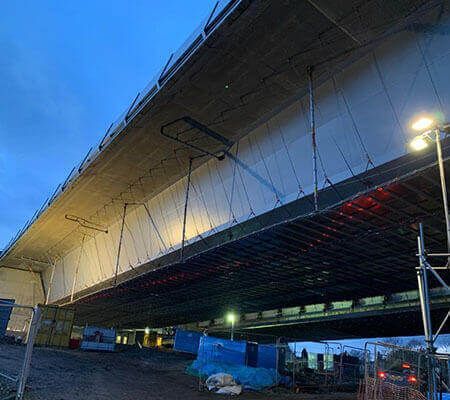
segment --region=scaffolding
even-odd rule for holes
[[[449,287],[439,272],[439,270],[448,271],[449,266],[448,263],[444,266],[438,267],[432,267],[427,258],[448,258],[450,253],[426,253],[423,225],[419,224],[419,234],[417,239],[418,245],[418,252],[419,266],[416,268],[423,325],[426,345],[427,363],[427,368],[429,372],[427,376],[427,395],[430,400],[438,400],[438,393],[443,390],[442,383],[442,371],[440,370],[436,352],[435,343],[441,332],[447,322],[450,315],[450,308],[446,314],[435,333],[433,333],[430,302],[429,287],[431,278],[434,278],[437,283],[449,292]],[[447,384],[444,388],[448,391],[449,388]]]

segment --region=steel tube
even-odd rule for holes
[[[309,87],[309,102],[310,120],[311,138],[312,142],[313,160],[313,171],[314,193],[314,210],[318,211],[319,208],[318,203],[318,183],[317,160],[317,145],[316,136],[315,113],[314,88],[313,85],[313,67],[308,67]]]
[[[17,382],[18,380],[18,378],[17,377],[13,377],[6,374],[0,372],[0,377],[4,377],[2,378],[9,380],[13,382]]]
[[[122,244],[123,234],[125,222],[126,212],[128,204],[129,203],[125,203],[123,209],[122,221],[121,226],[119,241],[118,246],[116,262],[115,271],[114,286],[118,285],[117,284],[117,280],[119,267],[121,250]]]
[[[440,284],[446,289],[447,289],[448,291],[449,287],[446,283],[436,271],[426,262],[426,266],[427,270],[429,270]]]
[[[191,177],[192,170],[193,160],[191,157],[189,160],[189,167],[187,179],[186,193],[185,197],[184,212],[183,218],[182,235],[181,252],[180,257],[182,263],[184,260],[184,254],[185,242],[186,230],[187,216],[188,208],[189,196]]]
[[[73,281],[70,299],[71,304],[73,302],[75,290],[77,282],[78,277],[79,269],[80,264],[82,255],[84,242],[85,238],[85,236],[84,234],[82,240],[81,245],[80,252],[77,263],[75,274]]]
[[[436,129],[435,132],[437,157],[438,161],[439,170],[441,186],[444,211],[446,225],[447,243],[447,249],[450,254],[450,220],[448,207],[448,203],[446,183],[444,164],[443,160],[441,142],[441,138],[440,140],[441,133],[439,129]],[[450,265],[450,257],[448,257],[448,261]]]
[[[422,222],[419,225],[418,247],[419,261],[419,266],[417,269],[417,274],[419,294],[424,331],[425,340],[427,347],[428,384],[428,398],[431,400],[435,400],[435,382],[434,365],[432,357],[434,352],[434,347],[432,330],[430,305],[427,270],[425,254],[423,227]]]
[[[55,262],[54,264],[53,262],[52,267],[53,267],[52,270],[49,283],[49,287],[48,287],[46,296],[45,305],[46,305],[49,303],[51,291],[53,283],[56,266]]]
[[[432,348],[432,335],[431,318],[429,304],[428,282],[427,275],[427,271],[426,266],[424,260],[424,243],[422,223],[419,227],[418,247],[420,256],[419,257],[419,267],[417,272],[419,291],[419,296],[424,327],[425,340],[427,344],[428,349]]]
[[[26,383],[29,373],[32,353],[34,345],[35,339],[38,329],[39,322],[41,314],[41,309],[37,306],[33,308],[33,313],[28,335],[27,342],[26,350],[21,372],[18,379],[18,384],[17,389],[16,400],[22,400],[24,394]]]
[[[436,332],[434,336],[434,340],[436,340],[438,337],[441,331],[445,325],[447,321],[450,316],[450,311],[448,311],[445,317],[441,323],[441,324]]]

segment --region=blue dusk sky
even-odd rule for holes
[[[0,250],[63,180],[75,164],[81,161],[88,149],[99,140],[110,125],[165,64],[171,52],[175,51],[208,14],[216,0],[94,0],[90,1],[26,0],[2,2],[0,21]]]

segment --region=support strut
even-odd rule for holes
[[[79,270],[83,249],[85,239],[85,235],[83,235],[79,254],[76,268],[75,275],[73,280],[71,293],[70,300],[71,304],[73,302],[75,290],[77,282]]]
[[[313,86],[313,67],[309,66],[307,70],[309,79],[309,100],[310,122],[311,138],[312,142],[313,160],[313,171],[314,193],[314,210],[318,211],[319,208],[318,203],[318,182],[317,159],[317,146],[316,135],[315,112],[314,87]]]
[[[184,260],[184,252],[185,244],[186,228],[187,216],[190,186],[193,160],[191,157],[189,160],[189,166],[187,180],[184,210],[183,221],[181,250],[180,259],[182,263]]]
[[[121,250],[122,244],[124,227],[126,214],[128,203],[125,203],[123,209],[122,221],[121,226],[119,240],[117,253],[115,271],[114,286],[118,285],[117,284],[117,280],[119,267]]]

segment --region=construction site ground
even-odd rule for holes
[[[90,400],[181,399],[185,400],[196,399],[221,399],[221,395],[198,391],[198,379],[185,373],[186,366],[193,360],[187,356],[158,350],[131,348],[113,353],[84,352],[79,350],[65,350],[50,348],[34,348],[32,366],[25,400]],[[256,393],[242,393],[239,398],[261,400],[272,399],[345,400],[356,399],[356,395],[343,393],[329,394],[295,394],[283,389]],[[0,344],[0,372],[14,374],[20,369],[25,350],[24,346]],[[10,390],[8,384],[2,379],[0,383],[0,399]]]

